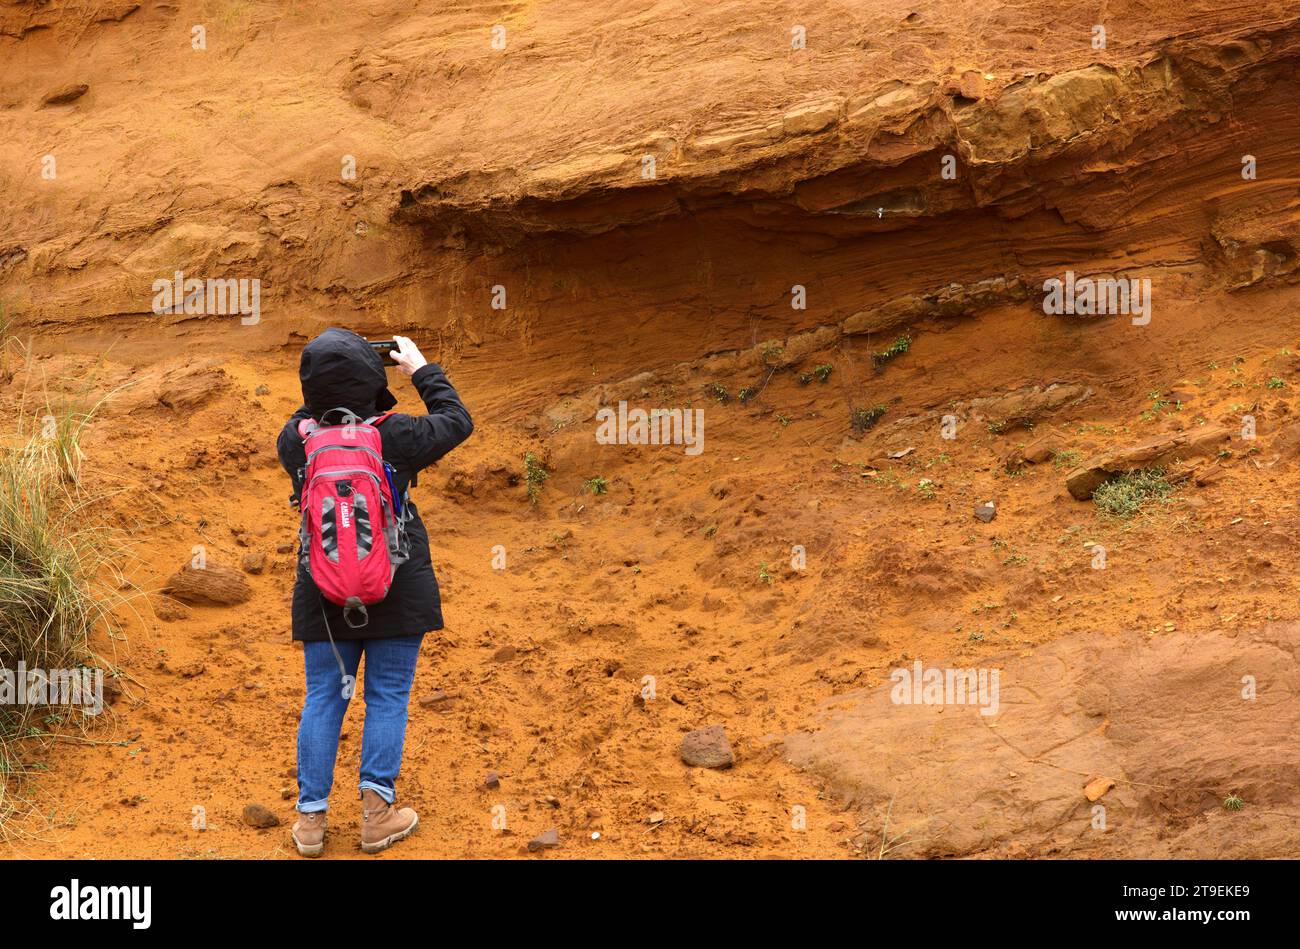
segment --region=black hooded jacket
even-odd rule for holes
[[[299,368],[304,402],[285,425],[277,441],[278,458],[293,482],[294,497],[302,490],[298,472],[307,464],[302,441],[296,429],[301,418],[316,418],[331,409],[344,408],[363,419],[385,412],[397,402],[387,387],[384,360],[360,335],[333,327],[305,346]],[[355,630],[344,621],[341,608],[323,599],[304,567],[299,562],[292,604],[293,640],[314,641],[327,639],[325,617],[335,640],[393,637],[438,630],[443,626],[437,582],[432,567],[428,535],[413,501],[407,526],[411,557],[398,568],[386,599],[368,608],[369,623]],[[464,441],[473,432],[471,417],[439,365],[429,363],[410,377],[428,410],[428,415],[392,414],[380,424],[384,459],[393,466],[398,494],[415,484],[418,473]]]

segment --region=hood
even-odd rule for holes
[[[396,400],[387,387],[384,359],[370,347],[364,338],[350,331],[331,327],[307,344],[302,353],[300,365],[300,378],[304,404],[314,419],[332,408],[344,408],[363,418],[386,411],[396,405]]]

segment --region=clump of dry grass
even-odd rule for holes
[[[89,641],[97,628],[113,625],[112,611],[125,600],[117,571],[124,549],[118,533],[101,519],[104,496],[87,491],[81,484],[82,452],[79,439],[94,411],[65,410],[35,415],[35,426],[21,424],[18,432],[0,443],[0,670],[9,670],[11,684],[16,680],[20,662],[26,670],[73,670],[102,666]],[[12,698],[0,707],[0,829],[14,807],[9,782],[30,770],[22,758],[22,741],[44,733],[51,720],[73,725],[84,724],[85,709],[18,704]],[[30,417],[20,409],[19,418]]]

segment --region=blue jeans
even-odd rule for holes
[[[361,748],[360,790],[371,789],[391,805],[395,799],[395,785],[402,759],[410,693],[423,634],[409,636],[360,640],[340,640],[335,643],[353,684],[361,658],[365,654],[364,689],[365,714]],[[349,704],[350,689],[345,689],[339,665],[328,641],[305,642],[306,696],[298,733],[298,811],[307,813],[327,810],[342,723]]]

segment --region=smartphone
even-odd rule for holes
[[[395,340],[377,340],[373,341],[368,341],[368,345],[375,351],[382,356],[386,356],[390,353],[398,350],[399,347]]]

